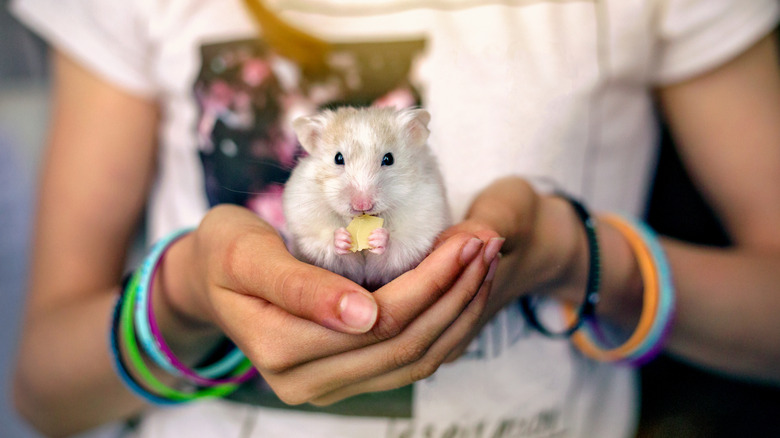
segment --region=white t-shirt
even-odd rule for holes
[[[150,238],[154,240],[175,229],[196,224],[211,205],[227,201],[247,205],[280,228],[279,188],[296,156],[296,145],[288,121],[327,103],[421,102],[432,115],[430,144],[438,156],[455,218],[462,217],[472,198],[491,181],[508,174],[549,177],[595,210],[615,210],[641,215],[655,158],[657,138],[651,87],[687,79],[730,60],[774,27],[778,16],[777,0],[574,0],[275,0],[267,2],[284,20],[336,45],[330,60],[333,73],[324,79],[307,76],[256,38],[262,32],[240,0],[17,0],[11,4],[16,14],[47,39],[104,78],[132,92],[159,99],[163,106],[159,175],[149,207]],[[282,406],[267,394],[254,400],[262,385],[245,387],[234,401],[215,400],[150,411],[135,432],[144,437],[202,436],[303,437],[624,437],[633,435],[638,410],[636,378],[631,369],[596,363],[582,357],[567,341],[547,339],[528,329],[515,306],[509,306],[488,324],[463,358],[410,387],[322,410]]]

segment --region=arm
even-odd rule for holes
[[[777,317],[780,306],[780,210],[780,78],[774,35],[770,35],[736,59],[713,72],[687,82],[663,88],[659,92],[670,125],[678,141],[681,156],[692,176],[718,214],[733,242],[732,246],[723,250],[697,247],[670,241],[666,246],[674,271],[678,293],[679,316],[669,346],[671,353],[713,368],[780,383],[777,365],[780,361],[780,321]]]
[[[155,103],[124,93],[95,78],[66,57],[58,54],[54,60],[53,109],[47,150],[43,162],[28,300],[15,377],[14,398],[19,411],[41,430],[50,433],[60,430],[67,433],[87,415],[100,419],[124,417],[138,409],[141,405],[122,390],[109,361],[106,331],[107,319],[116,296],[118,282],[124,266],[124,256],[140,216],[154,169],[157,112]],[[95,399],[94,393],[103,393],[111,403]]]
[[[774,383],[780,382],[780,318],[776,317],[780,311],[780,206],[780,78],[773,37],[767,37],[742,55],[710,73],[658,91],[668,118],[679,142],[683,158],[727,227],[735,245],[727,249],[708,248],[668,239],[663,242],[671,264],[677,292],[678,309],[675,327],[668,344],[668,351],[698,365]],[[521,178],[503,178],[490,186],[473,202],[466,221],[445,232],[491,230],[507,238],[504,256],[481,325],[505,304],[524,293],[547,293],[575,303],[582,302],[587,270],[587,245],[582,227],[569,205],[559,198],[539,195]],[[598,224],[602,263],[601,300],[597,307],[598,317],[608,318],[629,329],[635,326],[642,306],[642,283],[632,252],[621,235],[605,223]],[[464,341],[450,359],[467,347]]]

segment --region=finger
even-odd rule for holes
[[[450,238],[460,233],[468,233],[468,229],[461,224],[456,224],[446,229],[439,234],[435,240],[433,244],[433,248],[435,249],[439,247]]]
[[[442,243],[451,237],[459,233],[463,233],[472,234],[484,241],[487,242],[490,238],[499,236],[490,225],[474,220],[467,220],[457,224],[445,230],[439,235],[434,243],[434,248],[438,248]]]
[[[220,325],[223,331],[250,360],[263,376],[278,374],[290,369],[312,361],[362,347],[374,342],[372,338],[337,332],[311,321],[294,316],[277,306],[265,300],[252,296],[225,291],[216,297],[221,314]]]
[[[311,401],[316,405],[328,405],[349,397],[363,393],[384,391],[398,388],[429,377],[433,374],[451,353],[464,339],[473,337],[472,333],[478,325],[486,307],[489,298],[492,282],[490,269],[477,294],[456,319],[435,341],[430,347],[419,359],[402,367],[333,391]],[[493,260],[490,268],[494,273],[497,259]],[[430,328],[425,326],[422,330]]]
[[[275,230],[247,209],[227,205],[214,207],[199,225],[194,242],[196,252],[204,255],[201,259],[203,268],[197,273],[205,276],[207,293],[203,295],[208,304],[202,307],[212,314],[210,319],[218,324],[223,331],[251,360],[258,369],[281,370],[322,357],[366,345],[370,338],[356,337],[350,333],[360,332],[371,325],[371,316],[366,324],[348,324],[355,321],[353,305],[356,301],[347,299],[346,305],[338,307],[351,292],[372,298],[364,290],[350,281],[318,268],[299,262],[290,255],[280,237]]]
[[[300,366],[282,374],[266,379],[282,399],[289,403],[300,403],[321,398],[324,395],[394,371],[419,361],[436,341],[467,308],[480,288],[488,268],[482,257],[476,257],[468,266],[449,291],[409,325],[401,334],[386,341]],[[408,379],[409,373],[405,373],[401,381]],[[443,358],[446,352],[438,354]]]
[[[222,264],[224,271],[222,286],[226,289],[265,300],[293,315],[344,333],[365,333],[375,324],[378,310],[376,302],[370,293],[350,280],[326,270],[298,261],[289,253],[281,239],[273,233],[258,231],[234,238],[225,253]]]
[[[481,254],[484,242],[470,234],[458,234],[451,238],[426,258],[415,268],[405,273],[378,290],[373,294],[381,309],[375,326],[371,332],[379,340],[389,339],[401,332],[407,325],[449,291],[469,264]]]
[[[484,312],[486,305],[481,310],[480,308],[481,314],[475,327],[468,334],[458,341],[458,343],[447,355],[444,360],[444,363],[450,363],[455,361],[463,355],[473,340],[485,325],[489,317],[493,313],[488,313]],[[489,294],[493,287],[493,281],[499,260],[499,258],[495,258],[491,264],[478,296],[483,292]]]
[[[437,248],[447,240],[457,234],[461,233],[474,234],[474,230],[475,231],[481,228],[470,222],[466,221],[454,225],[446,229],[440,233],[434,243],[434,248]]]
[[[314,281],[313,288],[328,289],[328,282],[343,285],[343,290],[356,290],[357,285],[323,270],[292,260],[283,248],[277,250],[275,256],[273,249],[280,241],[258,233],[253,238],[266,240],[253,244],[247,236],[252,233],[245,233],[244,237],[234,252],[234,258],[249,259],[253,249],[265,248],[262,254],[265,263],[256,265],[246,263],[242,266],[235,267],[224,283],[231,285],[212,294],[213,306],[220,316],[218,320],[224,332],[237,344],[264,375],[278,373],[307,362],[365,346],[378,341],[378,337],[373,333],[363,336],[350,336],[330,330],[327,318],[317,318],[299,310],[287,311],[296,308],[296,302],[272,289],[264,292],[253,284],[262,284],[264,276],[278,275],[282,278],[290,278],[299,282],[298,297],[304,297],[307,287],[300,286],[302,278],[314,271],[323,276]],[[457,258],[459,249],[469,237],[462,236],[451,243],[449,253],[455,252],[453,257]],[[422,298],[411,302],[425,307],[430,306]],[[441,261],[441,254],[434,257],[433,268]],[[419,290],[423,297],[429,294],[427,290]],[[317,296],[316,291],[309,296]],[[276,291],[284,288],[277,287]],[[275,261],[279,257],[282,261]]]

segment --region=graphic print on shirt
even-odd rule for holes
[[[312,78],[306,75],[293,63],[278,55],[259,38],[205,45],[201,47],[201,69],[193,88],[199,110],[197,129],[198,149],[203,168],[206,194],[210,206],[225,203],[237,204],[250,208],[285,235],[281,202],[282,188],[302,151],[292,130],[292,121],[299,116],[309,115],[322,108],[346,105],[357,106],[394,106],[400,108],[419,105],[419,95],[411,84],[410,75],[415,57],[425,45],[423,40],[384,43],[336,45],[328,60],[329,71]]]
[[[447,185],[459,199],[468,199],[471,187],[481,184],[471,168],[494,169],[499,173],[555,168],[561,162],[576,164],[560,168],[573,171],[571,179],[579,180],[579,154],[562,160],[563,145],[578,145],[572,150],[583,152],[591,142],[589,93],[599,82],[597,10],[592,2],[541,1],[525,2],[486,2],[434,2],[442,5],[469,4],[475,11],[434,12],[421,21],[437,25],[424,32],[428,39],[398,43],[347,45],[332,44],[327,56],[328,74],[316,75],[270,49],[264,41],[246,40],[210,44],[202,47],[202,72],[198,80],[201,138],[225,144],[224,151],[249,158],[219,158],[236,166],[223,172],[234,179],[220,177],[218,170],[207,167],[220,160],[209,155],[224,152],[207,142],[200,147],[209,191],[251,208],[279,228],[281,183],[272,176],[238,172],[259,154],[271,158],[274,170],[287,171],[301,153],[288,126],[293,119],[326,106],[383,104],[390,99],[414,104],[420,94],[431,98],[424,104],[447,129],[435,132],[438,147],[469,144],[512,144],[490,154],[474,154],[473,148],[457,147],[440,155],[452,179]],[[367,436],[404,437],[486,436],[505,437],[559,436],[573,425],[566,408],[569,400],[578,398],[571,393],[573,382],[586,381],[592,369],[575,366],[570,345],[541,339],[527,328],[515,307],[510,306],[490,321],[459,361],[441,367],[433,376],[396,391],[357,396],[323,409],[306,404],[289,408],[259,378],[230,396],[231,400],[283,410],[291,428],[310,426],[313,430],[331,417],[305,413],[347,415],[357,424],[376,420],[381,431]],[[301,4],[298,27],[313,30],[349,23],[326,15],[307,19],[308,4],[358,3],[298,0],[283,2]],[[220,81],[243,91],[209,108],[204,92]],[[507,38],[492,37],[465,39],[452,38],[449,28],[481,36],[486,22]],[[374,42],[389,35],[377,18],[378,30],[366,29]],[[497,127],[486,142],[475,125]],[[535,26],[548,13],[557,18],[548,26]],[[260,419],[257,437],[280,425],[273,421],[265,430]],[[252,73],[256,60],[263,65],[262,75]],[[265,82],[252,85],[246,79],[261,76]],[[273,141],[289,142],[275,148],[266,144]],[[561,7],[568,12],[559,15],[550,10]],[[208,195],[212,204],[227,201]],[[339,429],[343,418],[332,422]],[[252,67],[243,75],[243,64]],[[229,129],[218,128],[217,119]],[[414,28],[404,35],[418,34]],[[267,110],[263,117],[253,115]]]
[[[311,114],[323,108],[346,105],[357,106],[393,106],[399,109],[420,104],[419,94],[412,85],[413,64],[424,47],[424,40],[334,45],[328,59],[328,71],[314,76],[305,74],[292,62],[280,56],[259,38],[208,44],[201,47],[201,69],[193,87],[199,111],[197,126],[198,152],[203,167],[206,195],[210,206],[226,203],[242,205],[251,209],[285,235],[281,196],[284,184],[299,157],[304,153],[292,130],[292,121],[297,117]],[[380,416],[394,418],[407,418],[411,416],[412,387],[355,397],[327,408],[315,408],[307,405],[291,407],[281,402],[258,378],[255,383],[246,385],[230,397],[243,402],[281,408],[362,416]]]

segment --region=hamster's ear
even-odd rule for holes
[[[299,117],[292,122],[293,129],[302,147],[311,155],[316,148],[322,135],[323,128],[324,126],[322,118],[315,116],[308,116],[306,117]]]
[[[426,142],[430,133],[428,127],[431,117],[428,111],[421,109],[402,110],[402,115],[406,131],[410,144],[417,146],[423,146]]]

